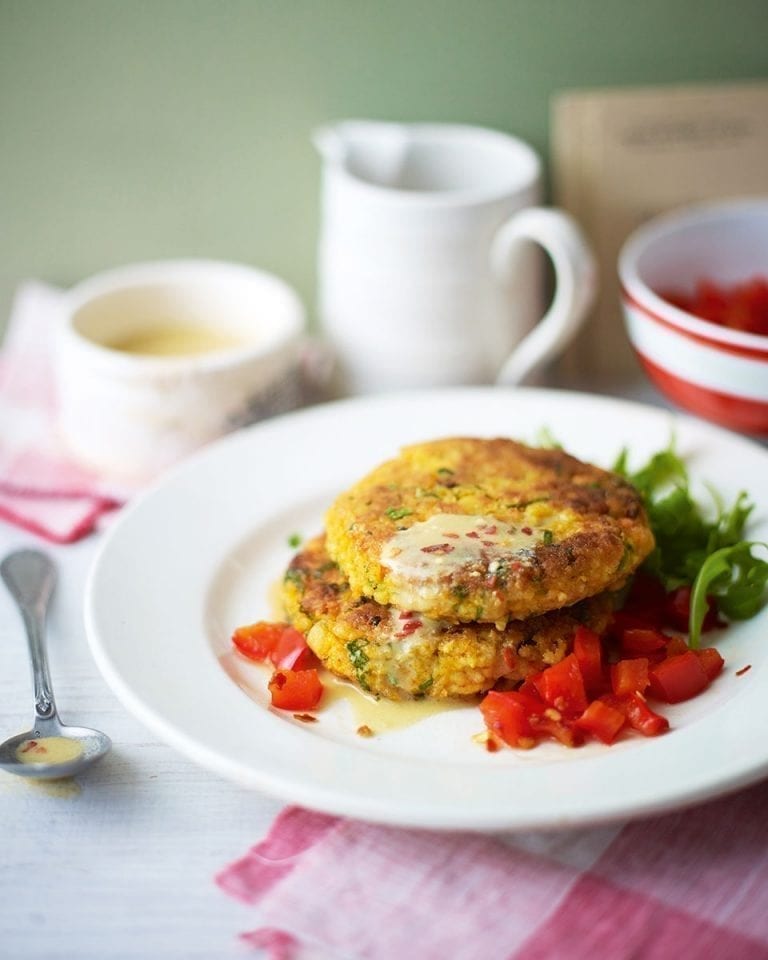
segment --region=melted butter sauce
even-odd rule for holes
[[[281,623],[285,618],[285,612],[283,604],[282,596],[283,578],[274,581],[269,587],[267,594],[267,601],[270,615],[270,619]]]
[[[431,716],[467,706],[465,702],[446,700],[414,700],[392,701],[383,699],[377,700],[354,685],[323,670],[322,678],[325,690],[320,710],[341,700],[349,706],[356,729],[366,727],[375,735],[412,726]]]
[[[391,682],[403,689],[417,690],[420,677],[414,677],[414,659],[420,659],[417,654],[420,648],[424,648],[424,657],[429,658],[434,652],[441,633],[447,628],[443,621],[435,620],[413,611],[402,612],[391,607],[387,624],[389,638],[393,651],[388,667]],[[411,701],[395,701],[401,703]]]
[[[512,558],[519,563],[530,563],[532,550],[542,538],[544,528],[530,524],[515,526],[488,517],[439,513],[396,533],[382,548],[381,561],[395,576],[404,580],[429,580],[448,575],[468,566],[477,567],[492,575],[497,570],[502,560]]]
[[[235,348],[244,345],[245,341],[242,337],[210,327],[189,324],[183,325],[167,323],[154,326],[134,333],[109,345],[114,350],[135,355],[152,356],[167,356],[196,355]]]
[[[39,763],[54,764],[63,764],[76,759],[82,755],[83,750],[81,745],[78,741],[62,737],[47,737],[39,739],[23,741],[17,748],[15,754],[18,761],[24,764],[35,764]]]

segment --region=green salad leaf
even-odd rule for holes
[[[719,611],[730,619],[745,619],[755,615],[764,603],[768,572],[768,562],[754,555],[752,550],[761,544],[744,539],[744,530],[754,507],[745,491],[740,492],[731,506],[726,506],[717,492],[710,490],[715,505],[715,517],[711,520],[690,493],[688,472],[685,464],[674,450],[674,437],[666,449],[653,455],[645,466],[635,472],[628,470],[628,449],[622,450],[612,469],[631,482],[642,495],[657,545],[642,567],[660,580],[668,592],[683,585],[692,585],[690,624],[690,645],[695,648],[699,645],[702,624],[707,610],[706,596],[714,596]]]
[[[687,471],[684,463],[677,455],[674,450],[674,440],[668,448],[653,455],[645,466],[634,473],[628,472],[628,448],[623,448],[613,467],[614,472],[626,477],[646,499],[653,499],[659,490],[672,482],[678,481],[687,486]]]
[[[542,425],[539,429],[534,442],[538,447],[546,449],[552,449],[563,450],[562,445],[547,425]]]
[[[732,546],[720,548],[706,558],[696,578],[691,595],[690,632],[690,646],[696,649],[699,645],[701,628],[707,609],[707,596],[714,596],[717,601],[718,609],[730,619],[747,619],[755,615],[761,607],[768,578],[768,562],[752,555],[752,547],[767,545],[749,541],[740,541]]]

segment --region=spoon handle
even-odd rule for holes
[[[0,564],[0,575],[14,599],[21,613],[26,630],[33,675],[36,719],[49,721],[57,715],[45,644],[45,625],[48,606],[56,581],[56,571],[52,560],[42,552],[26,549],[9,554]]]

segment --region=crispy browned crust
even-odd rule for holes
[[[501,623],[508,618],[521,619],[567,606],[623,583],[653,548],[654,543],[639,493],[628,483],[616,475],[580,461],[560,450],[531,448],[507,439],[452,438],[406,447],[398,457],[381,465],[338,498],[327,513],[328,552],[342,569],[354,593],[388,604],[416,609],[434,618]],[[403,530],[438,513],[474,515],[512,524],[545,527],[552,533],[551,542],[535,542],[523,564],[512,562],[493,575],[485,564],[467,564],[442,576],[434,589],[421,592],[416,584],[399,580],[382,560],[382,549],[399,530]]]
[[[282,594],[286,615],[292,624],[307,634],[309,645],[333,673],[356,682],[375,695],[395,699],[425,696],[438,699],[474,696],[489,689],[502,677],[512,684],[557,662],[568,653],[576,627],[581,623],[602,632],[613,608],[613,598],[607,593],[563,611],[536,616],[523,621],[509,621],[502,631],[488,623],[431,622],[418,617],[423,625],[417,632],[398,636],[411,618],[375,601],[353,595],[339,567],[329,559],[322,536],[309,541],[292,560],[285,577]]]

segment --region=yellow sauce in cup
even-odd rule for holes
[[[189,356],[237,348],[244,345],[245,341],[233,333],[199,325],[161,324],[140,330],[110,344],[110,348],[125,353],[146,356]]]

